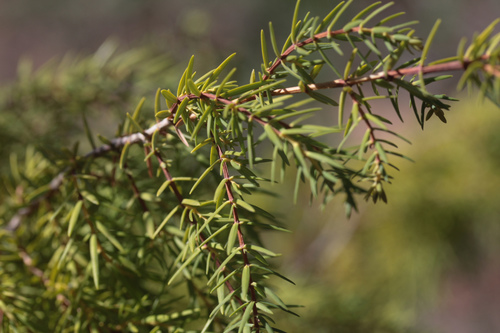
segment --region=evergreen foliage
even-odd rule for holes
[[[392,128],[386,110],[375,110],[373,100],[388,99],[398,119],[404,119],[400,99],[409,95],[410,107],[420,127],[435,117],[444,123],[453,98],[430,92],[429,84],[452,77],[445,72],[460,71],[459,88],[477,87],[481,95],[500,106],[500,34],[494,32],[496,20],[468,44],[461,43],[455,56],[431,62],[427,56],[438,27],[438,21],[425,41],[415,36],[414,22],[392,24],[402,13],[385,14],[391,5],[376,3],[358,12],[344,27],[337,23],[353,0],[338,4],[323,18],[306,16],[300,21],[298,0],[287,40],[280,46],[270,23],[268,33],[261,31],[262,67],[251,73],[247,84],[232,80],[235,70],[230,67],[234,54],[203,76],[195,73],[195,57],[190,59],[175,89],[158,89],[149,111],[143,98],[121,123],[115,138],[96,137],[83,112],[82,126],[91,151],[81,154],[78,145],[61,152],[27,148],[23,163],[14,153],[10,158],[11,176],[5,179],[0,236],[1,256],[0,317],[3,331],[78,332],[282,332],[272,317],[278,310],[294,315],[294,307],[283,302],[273,287],[273,278],[292,282],[272,265],[277,254],[259,239],[262,233],[285,230],[273,215],[248,201],[253,193],[271,194],[260,188],[263,183],[282,181],[287,167],[296,172],[295,198],[302,182],[307,184],[311,197],[325,203],[338,196],[343,200],[346,214],[351,215],[360,196],[375,202],[388,200],[384,187],[392,178],[389,171],[397,169],[397,159],[407,158],[398,151],[397,141],[406,139]],[[81,91],[70,92],[71,82],[62,84],[67,91],[58,108],[91,104],[94,96],[108,108],[107,99],[120,99],[123,81],[119,78],[104,86],[97,85],[88,99]],[[317,124],[309,118],[322,110],[337,115],[335,124]],[[332,135],[340,136],[337,146],[322,138]],[[21,90],[18,96],[38,96]],[[51,130],[60,140],[65,136]],[[16,102],[24,99],[11,94]]]
[[[118,44],[112,40],[108,40],[90,57],[83,57],[69,54],[58,61],[52,60],[33,73],[31,61],[23,59],[18,66],[18,81],[0,90],[0,107],[2,111],[0,122],[0,140],[9,144],[0,146],[0,158],[7,161],[11,152],[31,144],[38,144],[40,149],[45,149],[62,141],[67,141],[75,137],[74,132],[82,132],[84,120],[94,126],[99,126],[98,118],[105,118],[116,122],[122,114],[122,110],[135,103],[137,95],[144,95],[157,87],[153,84],[164,81],[162,74],[166,71],[176,72],[172,60],[159,50],[146,47],[138,48],[117,54]],[[113,131],[105,134],[113,135]],[[100,126],[99,131],[104,129]]]

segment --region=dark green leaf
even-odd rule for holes
[[[152,236],[153,239],[156,238],[156,237],[165,226],[167,223],[177,211],[178,210],[180,206],[178,205],[169,212],[169,213],[160,224],[156,230],[154,232]]]
[[[265,132],[270,141],[272,142],[274,146],[278,147],[279,149],[283,150],[283,146],[281,141],[277,134],[276,135],[274,127],[270,124],[269,123],[264,126],[264,128]]]
[[[248,291],[250,284],[250,265],[245,265],[243,268],[242,274],[241,285],[241,296],[242,300],[248,300]]]
[[[216,161],[210,165],[210,167],[206,169],[203,173],[198,179],[191,189],[189,193],[191,194],[194,190],[201,182],[213,169],[217,163],[219,163],[220,160],[218,160]]]
[[[169,108],[178,101],[176,96],[169,90],[167,90],[163,89],[162,91],[161,89],[161,93],[164,97],[166,99],[167,105]]]
[[[244,330],[245,327],[247,327],[247,325],[251,325],[249,323],[249,319],[252,314],[254,305],[256,303],[253,301],[247,304],[241,320],[239,328],[238,333],[246,333]]]
[[[99,289],[99,273],[98,252],[98,243],[96,234],[92,234],[90,238],[89,245],[91,261],[93,278],[95,287],[97,289]]]
[[[236,199],[235,202],[238,207],[241,207],[250,212],[255,212],[255,210],[253,206],[247,203],[241,199]]]
[[[229,234],[227,243],[226,247],[226,251],[228,255],[232,252],[233,252],[234,245],[238,234],[239,227],[239,223],[235,222],[234,222],[232,226]]]
[[[196,259],[201,252],[202,251],[198,248],[196,248],[189,258],[184,261],[183,263],[172,276],[169,280],[168,283],[169,286],[181,272],[195,259]]]
[[[71,237],[75,226],[79,216],[83,203],[83,201],[82,200],[78,200],[73,209],[71,214],[68,226],[68,236]]]

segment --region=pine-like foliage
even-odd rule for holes
[[[202,76],[195,72],[195,57],[190,59],[176,90],[159,89],[154,100],[154,110],[145,110],[144,100],[124,119],[115,138],[97,141],[85,120],[83,125],[92,150],[82,155],[76,147],[61,154],[28,149],[24,164],[11,157],[12,176],[4,183],[9,196],[2,205],[0,319],[3,332],[31,331],[42,332],[281,332],[272,315],[279,310],[293,314],[293,308],[282,301],[272,287],[272,279],[286,279],[271,265],[276,254],[258,239],[262,232],[284,230],[272,215],[247,201],[252,193],[262,192],[261,183],[280,181],[289,166],[296,172],[295,194],[301,183],[307,183],[312,197],[326,202],[336,195],[344,202],[347,216],[356,208],[357,197],[388,202],[383,185],[391,181],[390,171],[401,157],[396,142],[405,138],[392,129],[385,110],[375,110],[371,101],[386,98],[402,121],[399,96],[409,96],[411,109],[421,127],[433,116],[446,123],[445,113],[452,98],[430,92],[428,84],[451,77],[442,72],[463,71],[458,87],[477,86],[481,94],[500,106],[500,34],[494,34],[495,22],[473,38],[469,46],[461,42],[456,56],[432,62],[427,58],[439,21],[425,41],[416,37],[412,22],[391,25],[400,14],[384,14],[390,5],[374,4],[362,10],[343,26],[337,24],[352,0],[338,5],[323,18],[306,16],[299,21],[299,1],[294,12],[289,37],[279,46],[272,24],[261,36],[263,67],[251,73],[247,84],[233,81],[232,54],[216,68]],[[332,124],[308,121],[320,109],[338,119]],[[341,137],[334,147],[323,137],[331,134]]]

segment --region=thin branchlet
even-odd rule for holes
[[[50,174],[49,181],[21,207],[17,207],[5,228],[9,237],[22,236],[23,221],[30,227],[52,221],[59,235],[69,219],[71,242],[91,243],[90,257],[94,260],[97,252],[104,259],[102,279],[108,279],[118,272],[123,279],[131,278],[163,285],[155,296],[142,289],[146,296],[136,303],[107,280],[110,299],[118,304],[124,299],[132,304],[114,312],[126,313],[104,329],[125,330],[137,327],[164,327],[170,330],[182,330],[187,322],[197,320],[200,314],[199,303],[209,310],[204,331],[220,329],[258,332],[268,331],[270,308],[289,311],[284,303],[266,295],[266,278],[280,275],[270,269],[267,259],[275,256],[269,249],[257,246],[259,228],[275,228],[273,219],[247,202],[243,193],[252,193],[266,179],[255,174],[254,164],[266,162],[253,148],[266,141],[274,148],[273,169],[281,157],[283,175],[287,164],[297,167],[296,190],[300,181],[310,182],[312,196],[324,195],[325,199],[344,191],[349,210],[355,206],[354,194],[365,193],[367,198],[387,200],[382,185],[388,182],[386,147],[393,144],[378,133],[395,134],[385,127],[389,122],[371,109],[370,102],[373,98],[390,98],[399,116],[397,96],[400,90],[408,91],[420,125],[435,113],[442,120],[448,96],[430,94],[425,86],[436,79],[425,75],[459,71],[464,72],[462,84],[477,84],[489,98],[499,95],[494,88],[500,77],[499,54],[489,28],[475,39],[469,49],[460,51],[458,56],[426,65],[427,59],[417,58],[396,68],[403,53],[410,49],[421,50],[422,43],[405,24],[392,28],[383,26],[387,21],[367,27],[368,22],[387,6],[370,6],[342,29],[331,29],[344,9],[342,3],[323,21],[317,19],[298,21],[298,4],[295,12],[291,35],[281,52],[272,38],[276,59],[270,63],[262,39],[264,64],[260,73],[252,72],[249,85],[239,85],[230,79],[234,69],[224,78],[218,77],[234,55],[230,56],[217,68],[196,80],[191,59],[180,81],[177,94],[157,90],[154,124],[150,126],[139,117],[143,99],[133,116],[128,117],[126,129],[141,128],[145,130],[115,138],[98,147],[94,144],[85,119],[85,127],[93,149],[85,155],[72,154],[63,168],[44,169],[34,175]],[[66,273],[49,267],[55,262],[71,261],[70,274],[91,271],[96,275],[95,260],[89,266],[81,253],[77,259],[63,259],[71,249],[66,237],[66,246],[59,246],[45,272],[20,243],[16,243],[17,254],[30,274],[40,280],[45,293],[50,293],[57,275]],[[293,95],[310,97],[339,113],[337,126],[304,122],[315,109],[302,109],[303,102],[285,104],[285,97]],[[62,313],[73,307],[82,308],[84,318],[90,322],[94,311],[86,299],[100,299],[96,304],[108,304],[96,293],[76,296],[89,290],[67,293],[55,292]],[[336,41],[343,41],[352,52],[342,76],[329,61],[324,51],[329,47],[337,48]],[[172,283],[185,286],[189,294],[189,302],[175,300],[162,304]],[[365,142],[351,149],[342,147],[357,124],[365,127]],[[317,140],[320,135],[344,132],[342,142],[336,147]],[[143,145],[145,160],[138,163],[126,154],[131,145]],[[338,79],[321,82],[314,81],[327,62]],[[339,103],[318,91],[334,89],[342,91]],[[352,107],[347,125],[343,122],[346,96]],[[364,168],[351,170],[348,163],[354,159],[364,161]],[[181,311],[166,314],[158,312],[183,302]],[[154,215],[148,222],[165,218],[161,225],[144,225],[146,219]],[[355,185],[356,180],[371,182],[368,189]],[[168,109],[161,111],[161,93],[165,98]],[[31,187],[36,183],[36,176],[26,175]],[[265,130],[255,138],[254,124]],[[86,223],[74,224],[82,211]],[[123,201],[123,197],[132,197],[127,205],[112,200]],[[428,51],[434,32],[424,48],[424,56]],[[367,87],[371,87],[376,96],[367,96]],[[415,100],[421,100],[421,111],[416,110]],[[364,42],[366,50],[358,49],[357,42]],[[184,182],[195,182],[190,192]],[[308,59],[313,54],[321,54],[321,59]],[[165,180],[158,190],[158,178]],[[376,41],[382,41],[386,49],[377,45]],[[196,156],[191,160],[181,160],[186,156]],[[381,94],[378,89],[387,89],[387,94]],[[78,201],[78,209],[70,203]]]

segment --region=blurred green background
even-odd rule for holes
[[[387,186],[388,204],[362,204],[359,213],[344,219],[341,205],[338,201],[330,204],[321,212],[315,204],[308,206],[309,198],[305,195],[301,200],[302,204],[292,207],[281,206],[282,220],[294,231],[292,235],[272,235],[266,239],[283,253],[283,273],[297,283],[298,287],[292,288],[284,283],[280,285],[281,291],[287,294],[286,301],[297,302],[305,307],[297,310],[302,317],[288,319],[290,332],[306,332],[311,325],[315,332],[495,332],[500,329],[497,313],[500,306],[500,208],[498,194],[500,186],[500,138],[498,134],[500,115],[498,108],[490,103],[482,103],[464,100],[448,114],[449,124],[443,124],[437,120],[429,123],[425,131],[410,133],[413,145],[401,145],[401,151],[417,162],[401,161],[395,162],[402,171],[394,173],[394,185]],[[281,203],[290,202],[293,191],[293,175],[289,184],[278,188],[281,192]]]
[[[285,301],[305,305],[297,310],[301,318],[284,317],[288,332],[500,332],[500,258],[499,254],[500,208],[497,192],[500,187],[500,111],[488,103],[482,104],[462,94],[462,100],[447,114],[448,124],[444,125],[433,118],[423,133],[408,112],[403,125],[396,128],[413,142],[412,146],[401,144],[402,150],[417,162],[396,161],[402,170],[395,175],[394,184],[387,187],[389,205],[362,204],[359,212],[346,221],[339,201],[334,201],[322,211],[305,197],[295,206],[289,207],[289,184],[275,187],[282,197],[267,208],[277,214],[294,233],[266,235],[265,240],[270,248],[282,253],[281,272],[296,282],[297,286],[279,285]],[[22,154],[27,143],[36,143],[52,153],[84,137],[82,114],[101,135],[113,135],[118,120],[133,109],[143,95],[151,100],[157,88],[173,88],[190,55],[196,55],[196,69],[201,73],[215,66],[230,53],[237,52],[238,79],[245,80],[252,69],[260,66],[259,34],[272,20],[278,36],[287,35],[294,5],[292,0],[135,1],[129,0],[77,0],[73,1],[49,0],[41,2],[19,0],[0,2],[0,169],[6,175],[11,152]],[[408,12],[404,20],[420,20],[417,30],[420,36],[426,36],[437,17],[444,20],[430,55],[430,59],[454,55],[461,36],[470,37],[500,15],[500,3],[496,0],[469,1],[461,0],[398,1],[391,10]],[[324,16],[338,1],[302,0],[302,11]],[[453,83],[446,83],[432,90],[456,95]],[[351,12],[362,9],[373,1],[354,1]]]

